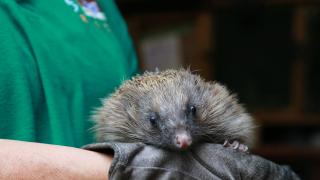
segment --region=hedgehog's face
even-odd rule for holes
[[[142,121],[148,124],[148,130],[151,137],[146,138],[147,143],[165,147],[176,150],[181,150],[186,149],[197,142],[199,138],[199,130],[198,123],[199,113],[201,110],[198,102],[192,97],[194,89],[183,86],[184,88],[177,84],[173,83],[151,91],[140,100],[139,107],[140,111],[139,115]]]

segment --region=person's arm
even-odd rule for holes
[[[112,156],[81,149],[63,146],[36,143],[10,140],[0,140],[0,175],[1,179],[30,179],[34,180],[57,179],[108,179],[108,173],[112,160]]]

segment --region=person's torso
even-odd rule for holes
[[[100,98],[107,96],[120,84],[122,80],[132,75],[136,68],[135,56],[129,38],[126,33],[126,29],[112,1],[74,0],[59,0],[51,1],[35,0],[15,1],[4,3],[4,6],[12,13],[15,31],[12,35],[19,52],[22,52],[19,59],[11,59],[17,64],[24,64],[22,68],[17,68],[16,71],[27,71],[25,79],[29,88],[29,92],[24,92],[32,97],[31,101],[24,106],[32,106],[33,115],[9,124],[21,126],[24,124],[30,131],[23,130],[19,132],[21,127],[12,132],[0,133],[1,137],[75,146],[79,147],[84,144],[92,142],[92,133],[89,129],[93,125],[89,120],[90,112],[100,104]],[[10,121],[10,116],[2,118]],[[21,86],[23,92],[25,87]]]

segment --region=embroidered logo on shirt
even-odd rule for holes
[[[92,18],[94,21],[94,25],[98,28],[102,27],[106,28],[110,30],[110,28],[107,22],[107,19],[105,15],[101,10],[96,0],[64,0],[67,5],[73,8],[73,10],[75,13],[79,13],[80,11],[80,17],[83,22],[88,23],[90,23],[89,22],[88,18]],[[99,22],[97,21],[103,21],[104,23],[102,24]]]
[[[105,20],[106,18],[103,12],[102,13],[98,5],[95,0],[78,0],[78,3],[81,5],[82,9],[86,16],[92,17],[93,18],[101,20]]]
[[[86,16],[91,17],[95,19],[102,20],[106,20],[106,18],[104,14],[100,9],[98,3],[94,0],[76,0],[76,2],[73,0],[64,0],[66,4],[72,7],[74,11],[75,12],[79,12],[80,7]]]

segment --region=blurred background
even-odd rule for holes
[[[226,0],[222,1],[203,0],[116,0],[128,24],[130,33],[134,40],[140,61],[140,69],[149,70],[185,67],[189,67],[208,80],[216,80],[221,82],[238,95],[241,101],[254,116],[260,127],[258,134],[258,143],[253,152],[280,164],[287,164],[304,179],[320,179],[320,2],[313,0]]]

